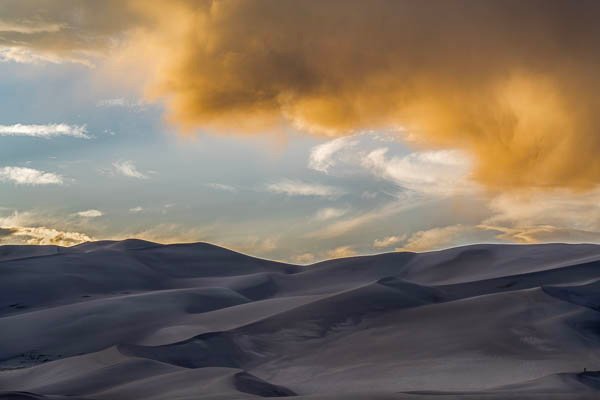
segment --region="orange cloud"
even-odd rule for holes
[[[10,34],[21,46],[67,53],[72,38],[74,52],[82,52],[86,37],[102,49],[114,42],[94,38],[121,38],[127,51],[114,53],[135,59],[141,72],[150,70],[147,94],[166,101],[169,120],[186,130],[197,127],[241,131],[251,131],[288,124],[319,134],[344,135],[360,130],[403,126],[418,145],[431,148],[455,148],[471,153],[475,161],[474,178],[491,188],[546,187],[590,188],[600,182],[600,124],[599,103],[600,27],[597,23],[600,4],[594,1],[567,2],[555,0],[505,1],[442,0],[425,2],[403,1],[324,0],[314,1],[278,0],[236,0],[206,1],[196,0],[105,2],[55,1],[49,8],[76,3],[80,9],[101,7],[120,15],[110,24],[102,12],[83,12],[84,19],[67,18],[57,10],[42,22],[53,29],[33,29],[28,21],[4,21],[4,26],[20,27]],[[75,31],[62,28],[76,22]],[[9,45],[4,36],[0,45]]]

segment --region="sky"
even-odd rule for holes
[[[406,1],[176,0],[170,1],[0,0],[0,244],[75,244],[92,240],[138,238],[165,243],[206,241],[261,257],[305,264],[329,258],[394,251],[427,251],[472,243],[600,242],[600,119],[599,115],[600,7],[596,1]]]

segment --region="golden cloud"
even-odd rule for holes
[[[458,149],[469,152],[475,160],[474,178],[491,188],[538,187],[590,188],[600,182],[600,112],[600,77],[597,72],[600,61],[600,3],[593,1],[566,2],[557,0],[501,1],[442,0],[438,1],[338,0],[301,1],[291,0],[174,0],[169,2],[142,0],[96,2],[68,0],[37,1],[8,1],[11,7],[1,26],[18,27],[7,33],[0,32],[0,45],[48,51],[74,57],[82,52],[109,48],[117,42],[122,50],[112,54],[136,60],[139,70],[149,70],[148,95],[165,99],[169,119],[184,130],[200,127],[224,130],[249,131],[289,124],[319,134],[344,135],[363,129],[404,127],[421,147]],[[31,27],[31,15],[43,22],[44,29]],[[27,13],[26,8],[47,11]]]
[[[0,245],[9,244],[47,245],[71,246],[94,240],[85,233],[62,231],[52,228],[42,227],[12,227],[8,228],[0,228]]]

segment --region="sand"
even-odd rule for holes
[[[246,399],[262,397],[292,397],[315,400],[364,399],[497,399],[600,399],[600,394],[600,327],[600,246],[555,244],[537,245],[476,245],[426,253],[396,253],[331,260],[303,267],[254,258],[206,243],[165,245],[136,240],[95,242],[68,248],[53,246],[0,246],[0,399],[178,400],[205,399]]]

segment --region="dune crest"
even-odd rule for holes
[[[600,397],[600,304],[600,245],[476,245],[426,253],[395,253],[330,260],[308,266],[298,266],[254,258],[206,243],[165,245],[136,240],[94,242],[68,248],[53,246],[0,246],[0,399],[62,399],[81,400],[136,399],[246,399],[262,397],[296,397],[308,399],[524,399],[596,399]]]

